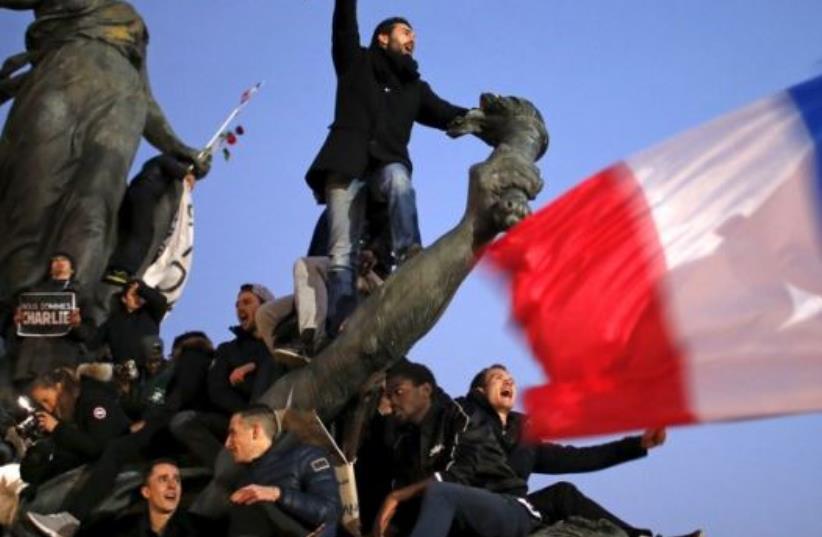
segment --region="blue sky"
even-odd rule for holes
[[[364,37],[384,17],[401,13],[411,20],[418,34],[417,58],[423,75],[440,95],[458,104],[473,105],[483,90],[529,97],[542,111],[551,132],[551,148],[540,163],[547,186],[535,204],[539,207],[606,165],[708,119],[822,72],[821,4],[818,0],[622,1],[488,0],[361,0],[360,19]],[[172,0],[134,1],[150,28],[149,67],[154,93],[181,137],[192,145],[202,145],[245,88],[262,79],[268,83],[240,119],[246,131],[230,162],[215,161],[212,173],[195,191],[197,225],[194,268],[187,292],[162,329],[167,341],[184,329],[205,329],[216,342],[228,339],[236,288],[245,281],[265,282],[277,295],[290,292],[291,263],[304,252],[319,209],[302,179],[332,120],[335,83],[330,57],[331,0]],[[644,460],[594,474],[564,477],[627,521],[665,533],[683,532],[701,525],[713,536],[771,537],[777,535],[822,536],[822,457],[822,414],[748,422],[672,429],[667,443]],[[446,389],[455,395],[463,393],[474,371],[492,362],[507,362],[523,387],[544,381],[518,334],[509,324],[505,294],[493,277],[481,267],[468,279],[439,325],[412,350],[411,357],[431,366]],[[450,140],[437,131],[417,127],[411,146],[423,239],[428,244],[456,223],[466,200],[467,167],[487,156],[488,148],[475,139]],[[30,14],[0,11],[0,57],[20,51]],[[152,156],[155,150],[143,145],[134,165]],[[534,487],[560,478],[535,478]],[[8,114],[8,104],[0,109],[0,121]]]

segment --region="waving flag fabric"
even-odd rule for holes
[[[524,399],[537,437],[550,438],[607,433],[649,426],[747,418],[822,409],[822,76],[721,117],[601,171],[520,224],[488,249],[489,258],[511,276],[514,318],[521,324],[548,378],[548,384],[528,390]]]

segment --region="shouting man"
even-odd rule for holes
[[[306,178],[317,199],[328,206],[329,252],[330,258],[327,330],[332,337],[357,304],[355,265],[368,196],[388,205],[393,254],[398,263],[421,248],[414,189],[411,184],[411,163],[407,147],[414,121],[443,131],[455,119],[468,111],[440,99],[420,77],[413,54],[417,37],[409,22],[401,17],[388,18],[374,30],[369,48],[361,47],[356,15],[356,0],[337,0],[333,17],[332,56],[338,80],[335,117],[329,133]]]

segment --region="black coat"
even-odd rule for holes
[[[160,537],[152,530],[147,510],[137,519],[130,517],[126,517],[118,523],[115,530],[109,534],[124,537]],[[178,507],[168,522],[161,537],[192,537],[199,535],[183,507]]]
[[[26,482],[36,485],[73,468],[97,460],[112,440],[129,433],[129,420],[119,403],[117,394],[113,384],[87,377],[81,377],[80,390],[71,420],[61,419],[51,435],[35,444],[26,454],[21,463],[21,475]]]
[[[247,479],[243,484],[255,484],[267,486],[277,486],[282,494],[276,503],[281,509],[301,522],[309,529],[314,529],[323,524],[327,525],[320,535],[324,537],[332,537],[336,532],[336,524],[341,511],[341,506],[338,485],[333,468],[326,452],[318,447],[306,444],[284,442],[275,444],[262,455],[250,463]]]
[[[326,140],[307,173],[306,179],[318,200],[324,201],[325,179],[330,172],[350,178],[361,178],[370,167],[396,162],[402,163],[411,170],[412,166],[407,147],[414,121],[443,131],[453,119],[466,113],[466,109],[451,104],[437,96],[425,81],[398,73],[386,52],[378,46],[367,48],[361,47],[356,14],[356,0],[337,0],[333,17],[332,56],[338,81],[336,94],[335,117]]]
[[[637,436],[626,437],[620,440],[587,447],[577,447],[545,442],[541,443],[526,442],[523,437],[525,426],[526,416],[518,412],[511,412],[504,427],[498,415],[491,407],[483,395],[473,391],[458,400],[466,411],[476,419],[489,425],[507,455],[509,464],[520,477],[527,480],[531,473],[548,474],[580,473],[604,469],[625,462],[646,456],[648,451],[641,446],[641,437]]]
[[[81,315],[81,324],[71,329],[67,335],[60,337],[16,337],[15,327],[10,327],[11,344],[9,354],[14,365],[12,373],[15,381],[24,381],[61,367],[76,367],[88,353],[87,346],[92,344],[96,328],[90,316],[88,305],[80,301],[81,294],[72,281],[64,281],[48,278],[40,283],[24,292],[50,293],[57,292],[70,292],[75,295],[76,305]]]
[[[225,414],[231,414],[244,409],[259,396],[278,378],[287,372],[285,367],[274,361],[263,341],[248,333],[239,326],[229,328],[237,336],[234,340],[219,344],[207,379],[209,396],[214,407]],[[242,383],[232,386],[229,380],[230,373],[236,368],[250,362],[255,363],[256,369],[245,377]]]
[[[185,344],[179,355],[171,365],[170,377],[164,389],[163,404],[149,406],[145,418],[166,425],[176,413],[183,411],[211,412],[215,410],[209,397],[208,382],[209,371],[214,357],[214,352],[208,349],[205,345],[190,342]]]
[[[142,342],[145,337],[159,335],[160,324],[167,310],[168,304],[164,294],[140,281],[137,293],[145,300],[145,304],[137,310],[129,313],[120,300],[114,308],[107,321],[100,326],[96,340],[96,345],[109,344],[114,363],[122,363],[133,359],[142,370],[145,364],[145,359]]]
[[[481,488],[498,493],[523,497],[527,489],[526,482],[514,472],[508,464],[505,454],[487,423],[467,414],[460,405],[440,390],[436,390],[432,396],[432,406],[420,425],[409,424],[397,433],[398,438],[394,446],[394,488],[405,486],[429,478]]]
[[[74,410],[72,421],[60,421],[53,432],[54,440],[58,448],[68,450],[78,454],[87,461],[97,459],[110,441],[129,432],[129,420],[120,405],[114,385],[109,382],[105,382],[83,376],[80,382],[81,388]]]

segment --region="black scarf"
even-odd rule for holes
[[[400,84],[406,84],[418,80],[420,77],[418,70],[418,64],[411,55],[407,55],[387,49],[375,44],[371,48],[376,59],[375,66],[375,70],[378,80],[385,82],[394,81]]]

